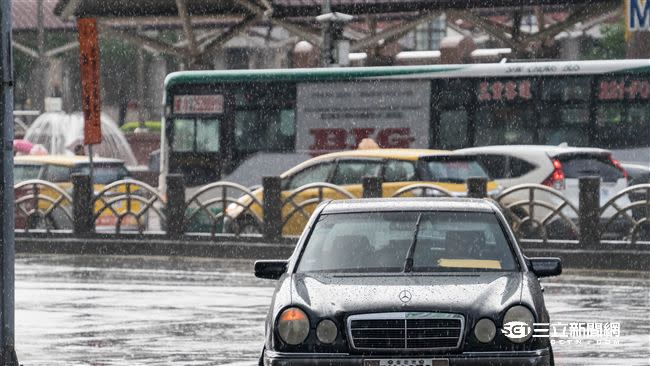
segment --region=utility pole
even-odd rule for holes
[[[321,49],[321,67],[340,66],[347,66],[349,63],[349,57],[350,43],[343,38],[343,29],[344,25],[352,20],[353,16],[337,12],[331,12],[330,0],[323,0],[321,11],[321,15],[317,16],[316,20],[322,24],[322,37],[323,41]]]
[[[38,79],[36,82],[36,96],[35,105],[40,111],[45,111],[45,100],[48,96],[48,74],[49,60],[45,53],[46,42],[45,39],[44,10],[43,0],[38,0],[36,5],[37,9],[37,45],[38,61],[37,59]]]
[[[1,125],[0,132],[0,150],[2,155],[0,159],[0,190],[1,194],[0,205],[1,224],[0,229],[1,244],[0,255],[1,292],[0,297],[0,339],[1,355],[0,364],[4,366],[18,366],[15,350],[14,323],[14,258],[15,254],[14,241],[14,200],[13,177],[13,72],[11,46],[11,0],[2,0],[0,4],[0,110]]]
[[[322,26],[322,40],[323,40],[321,48],[321,67],[327,67],[333,62],[332,53],[332,44],[331,21],[327,19],[321,22]],[[321,15],[324,16],[331,13],[331,0],[322,0],[321,11]]]

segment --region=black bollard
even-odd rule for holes
[[[165,208],[166,230],[167,234],[172,237],[180,237],[184,233],[185,223],[185,194],[184,179],[181,174],[169,174],[166,178],[166,184],[167,190],[166,194],[167,200]]]
[[[594,177],[581,177],[579,180],[579,224],[580,234],[579,239],[581,247],[588,247],[596,245],[600,242],[600,177],[592,176]]]
[[[93,188],[91,182],[90,176],[86,174],[72,174],[71,179],[73,186],[72,198],[73,210],[73,231],[76,236],[86,236],[94,232],[95,228],[94,211],[94,206]]]
[[[467,196],[471,198],[487,198],[487,184],[488,180],[484,177],[471,177],[467,179],[467,190],[468,188]]]
[[[363,189],[362,198],[380,198],[383,196],[382,183],[381,179],[379,177],[371,176],[362,177],[362,185]]]
[[[282,234],[282,215],[281,186],[281,178],[276,176],[271,177],[263,177],[263,207],[264,235],[267,240],[271,241],[275,241],[281,238]]]

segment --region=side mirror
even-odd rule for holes
[[[270,279],[278,280],[286,271],[288,263],[288,260],[257,260],[254,265],[255,276],[259,278]]]
[[[556,276],[562,274],[562,266],[560,258],[546,257],[539,257],[537,258],[528,258],[529,266],[533,273],[538,277],[543,277]]]

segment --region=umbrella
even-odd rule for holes
[[[22,139],[17,139],[13,140],[13,148],[15,152],[26,154],[29,154],[34,145],[30,142],[26,140]]]

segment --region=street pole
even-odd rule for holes
[[[326,21],[322,23],[322,40],[323,40],[321,48],[321,67],[328,67],[332,62],[332,42],[331,25],[331,21]],[[331,0],[322,0],[321,10],[321,14],[323,15],[331,13]]]
[[[0,228],[1,244],[0,259],[2,291],[0,309],[0,345],[2,353],[0,363],[4,366],[18,366],[15,350],[14,335],[14,258],[15,254],[14,241],[14,201],[13,178],[13,74],[11,47],[11,0],[2,0],[0,4],[0,75],[1,79],[0,106],[1,123],[0,150],[2,154],[0,158],[0,190],[2,196],[0,203],[1,224]]]

